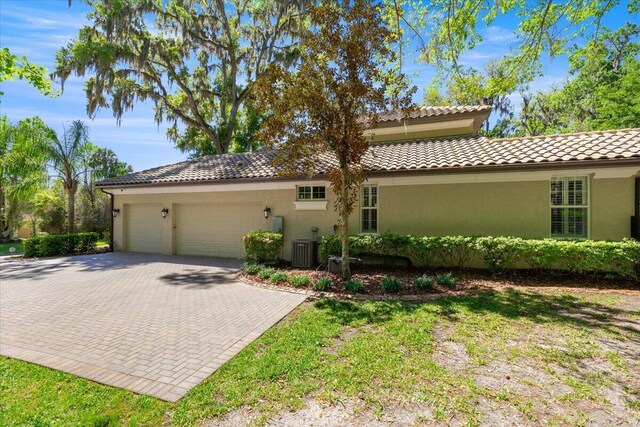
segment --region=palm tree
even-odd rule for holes
[[[49,156],[52,168],[57,171],[62,182],[67,196],[67,204],[68,232],[72,234],[75,230],[75,196],[80,178],[84,171],[83,162],[85,153],[89,146],[88,141],[89,129],[80,119],[72,122],[70,128],[64,129],[62,142],[56,137],[52,138],[49,147]]]
[[[40,118],[35,117],[22,120],[15,126],[8,121],[7,117],[3,115],[0,119],[0,241],[10,238],[12,231],[16,228],[21,218],[20,209],[46,182],[46,160],[48,142],[54,133]]]

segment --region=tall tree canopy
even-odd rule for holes
[[[236,143],[241,151],[251,144],[251,138],[242,137],[242,130],[251,129],[256,120],[250,109],[243,108],[248,101],[255,81],[272,63],[289,64],[296,56],[296,35],[304,28],[306,0],[166,0],[84,0],[93,9],[89,16],[90,24],[81,29],[77,38],[58,52],[55,74],[64,82],[71,74],[92,74],[85,85],[88,112],[91,116],[101,107],[110,108],[118,120],[139,101],[151,101],[155,108],[155,121],[170,123],[168,135],[182,150],[191,151],[196,155],[228,152]]]
[[[49,96],[57,96],[58,92],[53,90],[51,80],[49,76],[49,71],[44,67],[28,61],[26,57],[12,54],[8,48],[0,48],[0,83],[17,79],[24,80],[43,94]],[[5,93],[0,90],[0,97]]]
[[[547,91],[524,95],[523,107],[519,116],[514,122],[515,131],[520,134],[531,135],[640,127],[640,61],[638,57],[640,53],[640,26],[629,24],[613,32],[604,29],[599,37],[576,51],[570,58],[570,72],[572,76],[561,84]]]
[[[335,204],[342,243],[343,277],[350,278],[348,237],[349,219],[366,173],[362,160],[368,149],[369,139],[363,132],[377,122],[378,114],[391,108],[409,110],[414,88],[409,89],[405,76],[397,72],[395,65],[399,59],[394,44],[398,42],[398,35],[387,26],[381,15],[381,9],[367,0],[326,0],[311,9],[309,16],[311,25],[303,37],[300,46],[300,64],[294,71],[279,65],[272,66],[259,82],[260,88],[257,104],[266,117],[260,133],[266,144],[279,150],[276,162],[284,175],[315,174],[318,156],[331,153],[337,161],[328,171],[330,186],[337,196]]]
[[[485,129],[491,136],[514,132],[508,94],[527,90],[527,85],[542,74],[544,58],[574,53],[578,49],[592,45],[606,30],[603,22],[614,13],[627,13],[630,20],[640,12],[640,0],[614,0],[603,2],[599,0],[539,0],[525,1],[441,0],[394,0],[407,6],[409,10],[419,10],[414,28],[424,24],[423,30],[411,31],[419,41],[423,61],[435,65],[439,71],[426,94],[425,103],[433,104],[488,103],[494,107],[493,114],[498,116],[494,129]],[[463,56],[483,42],[483,32],[502,17],[517,23],[509,50],[504,56],[496,58],[481,69],[464,65]]]

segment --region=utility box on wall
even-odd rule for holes
[[[284,217],[278,216],[274,216],[272,219],[272,232],[283,233],[284,231]]]

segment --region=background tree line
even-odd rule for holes
[[[12,240],[20,228],[28,224],[31,236],[41,232],[56,234],[64,232],[83,231],[107,232],[109,228],[110,204],[107,196],[96,189],[94,184],[99,180],[131,172],[131,166],[119,160],[112,150],[96,146],[89,141],[89,129],[82,121],[75,121],[65,128],[63,134],[59,136],[38,117],[24,119],[13,125],[4,115],[0,120],[0,219],[1,241]]]

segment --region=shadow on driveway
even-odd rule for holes
[[[190,265],[200,267],[211,267],[224,270],[221,272],[231,274],[236,272],[241,268],[242,261],[234,259],[182,256],[118,252],[97,254],[35,259],[22,259],[7,261],[0,263],[0,275],[1,279],[24,280],[43,280],[56,273],[72,268],[79,272],[113,271],[131,269],[135,267],[154,263],[171,264],[178,266]],[[189,274],[182,274],[168,275],[161,278],[165,282],[176,285],[192,284],[201,285],[220,283],[224,280],[225,275],[213,275],[205,273],[207,269],[202,269],[200,275],[195,271]],[[191,279],[191,283],[186,282]]]

